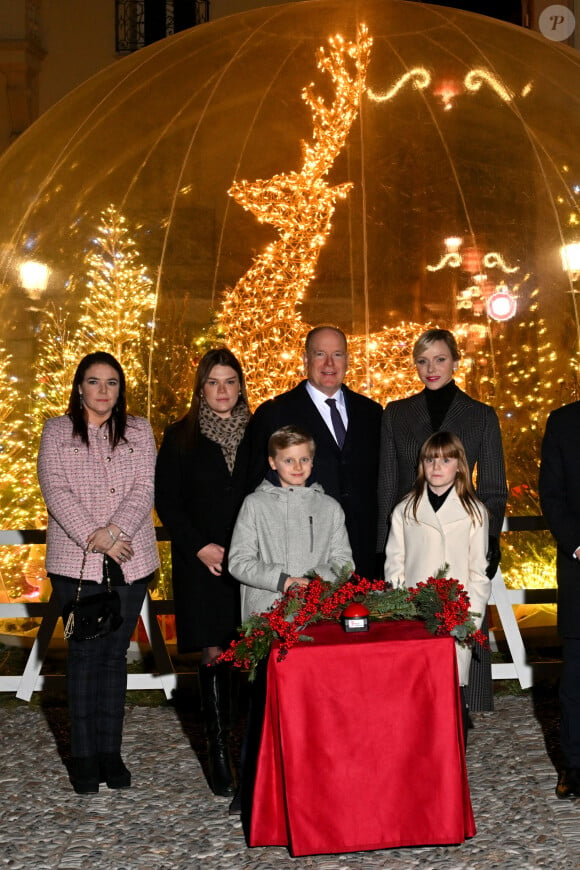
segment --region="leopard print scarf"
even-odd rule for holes
[[[233,473],[238,445],[241,441],[250,418],[250,412],[248,407],[242,400],[232,410],[231,417],[223,418],[212,412],[203,397],[199,409],[199,422],[201,431],[203,435],[220,446],[230,474]]]

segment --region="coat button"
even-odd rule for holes
[[[111,461],[111,457],[109,456],[107,456],[106,459],[107,462],[110,462]]]
[[[114,489],[116,488],[111,488],[110,491],[110,493],[114,494],[116,490]]]
[[[134,452],[134,449],[133,448],[129,448],[129,451],[127,452],[132,453]]]

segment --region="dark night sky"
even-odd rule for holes
[[[522,24],[522,7],[521,0],[437,0],[436,5],[454,8],[485,15],[501,20],[517,24]],[[429,4],[431,0],[420,0]]]

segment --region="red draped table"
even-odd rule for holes
[[[465,762],[454,641],[448,637],[433,637],[419,621],[372,623],[369,633],[345,633],[339,624],[321,624],[306,630],[315,639],[292,648],[285,659],[278,663],[275,645],[268,664],[266,706],[255,785],[249,842],[251,846],[286,845],[294,856],[423,845],[458,844],[475,833]]]

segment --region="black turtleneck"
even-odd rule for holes
[[[451,484],[450,486],[443,494],[439,495],[433,492],[427,484],[427,492],[429,500],[434,512],[438,511],[445,501],[453,488],[454,484]]]
[[[453,379],[450,382],[440,389],[431,390],[427,388],[424,391],[427,407],[434,433],[439,430],[450,406],[459,388]]]

